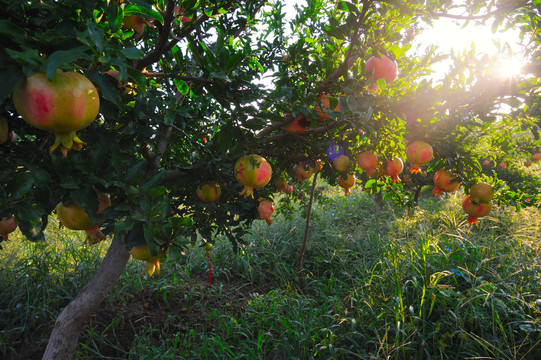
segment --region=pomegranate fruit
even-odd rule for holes
[[[338,177],[337,182],[340,187],[344,188],[345,192],[345,195],[349,195],[351,193],[350,189],[355,185],[356,179],[354,175],[348,173],[345,179],[341,176]]]
[[[386,83],[388,84],[392,82],[397,78],[398,74],[398,67],[396,62],[389,57],[385,55],[381,55],[381,57],[377,57],[373,56],[367,60],[365,67],[365,71],[373,76],[374,82],[381,78],[385,79]]]
[[[470,189],[469,195],[474,203],[488,203],[493,199],[494,193],[492,186],[486,183],[482,182],[483,183],[478,183],[472,186]]]
[[[149,22],[138,15],[128,15],[123,18],[122,28],[132,30],[134,31],[133,38],[138,38],[144,34],[146,24],[147,25],[149,25]]]
[[[81,74],[73,72],[65,72],[58,70],[50,81],[46,77],[45,73],[40,72],[22,80],[17,83],[12,96],[15,107],[24,120],[34,127],[54,133],[57,138],[50,149],[52,153],[60,144],[64,157],[70,149],[80,150],[85,143],[76,136],[76,131],[83,129],[93,122],[98,113],[100,104],[98,93],[93,83]]]
[[[61,201],[56,208],[57,215],[61,223],[67,228],[73,230],[85,230],[87,235],[86,240],[90,246],[105,239],[105,235],[100,231],[99,226],[102,222],[101,220],[96,224],[93,223],[83,207],[77,204],[73,203],[65,206]],[[96,190],[99,202],[99,207],[96,214],[100,214],[105,209],[111,205],[110,197]]]
[[[531,158],[533,162],[539,162],[541,159],[541,152],[536,153],[532,154]]]
[[[433,150],[431,145],[423,141],[414,141],[406,147],[407,160],[411,165],[410,173],[421,173],[420,167],[427,164],[433,157]]]
[[[460,186],[460,182],[456,176],[452,175],[450,171],[443,169],[439,169],[435,174],[433,179],[435,186],[431,193],[437,196],[442,192],[454,192]]]
[[[5,143],[8,139],[9,138],[9,134],[8,123],[6,118],[2,116],[0,116],[0,144],[1,144]]]
[[[278,192],[285,192],[288,186],[288,182],[286,178],[282,175],[277,177],[274,180],[274,184]]]
[[[361,169],[367,172],[369,177],[373,177],[374,171],[378,165],[378,155],[374,153],[369,151],[365,151],[357,156],[357,163]]]
[[[400,182],[400,179],[398,175],[403,171],[404,167],[403,160],[399,157],[395,157],[390,160],[387,160],[386,163],[385,170],[385,174],[392,177],[393,183],[398,182]]]
[[[297,164],[293,167],[293,172],[297,179],[297,182],[300,182],[309,178],[316,172],[320,170],[321,163],[318,159],[315,163],[313,163],[309,161],[303,161]]]
[[[271,219],[271,217],[275,210],[273,205],[272,202],[266,199],[261,199],[259,200],[258,211],[261,219],[266,221],[269,226],[273,223],[273,219]]]
[[[467,196],[463,199],[462,206],[463,210],[468,214],[468,224],[470,225],[474,224],[478,224],[478,218],[483,217],[490,213],[492,206],[492,202],[482,203],[475,203],[471,196]]]
[[[323,93],[319,96],[319,103],[315,102],[315,109],[317,113],[318,117],[318,122],[322,122],[326,120],[331,118],[330,115],[325,112],[325,110],[329,108],[330,104],[329,96]],[[338,103],[337,105],[332,111],[336,112],[340,112],[340,104]],[[320,106],[323,105],[322,107]]]
[[[213,203],[220,197],[221,193],[221,189],[219,184],[215,183],[205,183],[199,185],[196,191],[198,198],[202,201],[206,202]]]
[[[337,171],[340,172],[346,171],[350,166],[351,162],[348,156],[344,155],[339,155],[341,156],[336,157],[333,161],[334,166]]]
[[[482,164],[482,166],[491,166],[491,161],[489,160],[484,160]]]
[[[272,169],[270,164],[262,157],[258,155],[245,155],[237,160],[234,169],[236,178],[244,187],[240,194],[245,196],[253,198],[253,190],[257,188],[262,188],[270,181],[272,174]]]
[[[311,123],[310,119],[303,114],[300,114],[298,117],[284,126],[284,129],[289,132],[298,134],[303,132],[307,130]],[[286,114],[286,116],[288,115],[290,114]]]
[[[4,217],[0,219],[0,237],[1,235],[3,241],[7,241],[8,239],[8,234],[9,234],[16,230],[17,226],[16,222],[14,217],[13,216],[9,218]]]
[[[146,261],[146,265],[141,274],[142,275],[146,270],[150,277],[156,272],[156,274],[160,275],[160,264],[159,260],[167,251],[160,249],[156,255],[152,257],[148,244],[144,244],[137,247],[133,247],[129,252],[133,257],[139,260]]]

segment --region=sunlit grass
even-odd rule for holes
[[[84,332],[78,352],[79,358],[106,358],[171,359],[253,359],[258,358],[409,359],[418,358],[461,359],[465,358],[534,359],[541,350],[541,270],[539,266],[541,221],[539,209],[527,209],[517,212],[510,208],[495,206],[491,214],[480,220],[479,226],[469,227],[460,205],[463,193],[434,197],[425,190],[418,209],[410,215],[386,202],[384,212],[376,212],[372,197],[356,189],[347,197],[340,190],[322,187],[327,195],[315,204],[305,261],[306,289],[298,288],[296,261],[304,230],[303,207],[291,215],[276,214],[274,225],[257,220],[235,254],[225,238],[218,237],[211,252],[213,282],[209,287],[206,254],[202,248],[192,249],[183,264],[164,261],[160,276],[140,276],[143,262],[130,260],[117,285]],[[14,357],[26,346],[42,349],[59,310],[73,297],[96,270],[107,244],[91,248],[82,245],[85,233],[68,233],[63,228],[46,244],[33,244],[14,237],[0,254],[5,266],[0,272],[0,285],[3,290],[1,317],[0,348],[4,357]]]

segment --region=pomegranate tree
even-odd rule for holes
[[[494,191],[491,185],[486,183],[482,182],[474,185],[470,188],[469,194],[471,198],[474,203],[488,203],[492,200],[494,195]]]
[[[26,122],[37,128],[51,132],[56,135],[56,139],[50,150],[51,152],[60,146],[65,157],[70,149],[80,150],[85,143],[77,137],[76,132],[86,127],[93,122],[98,113],[100,104],[98,93],[93,83],[81,74],[74,72],[66,72],[58,70],[50,81],[42,71],[20,81],[16,85],[12,96],[16,110]]]
[[[421,173],[420,167],[427,164],[433,157],[433,150],[431,145],[423,141],[418,141],[411,142],[406,148],[407,160],[411,165],[411,173]]]
[[[0,236],[2,237],[3,241],[7,241],[8,239],[8,234],[9,234],[16,230],[17,226],[14,216],[8,218],[4,217],[0,219]]]
[[[444,169],[440,169],[435,173],[433,181],[435,186],[431,193],[437,196],[442,192],[453,192],[459,188],[460,182],[457,177],[453,175],[450,171]]]
[[[483,217],[490,213],[492,206],[492,202],[482,203],[478,203],[474,202],[471,196],[467,196],[463,199],[462,206],[463,210],[468,214],[468,224],[470,225],[474,224],[478,224],[478,218]]]
[[[253,190],[255,189],[264,187],[270,180],[272,175],[272,170],[271,166],[266,159],[258,155],[245,155],[238,159],[234,167],[234,171],[236,178],[244,187],[240,194],[245,196],[253,198]]]
[[[196,191],[198,198],[202,201],[206,202],[213,203],[220,197],[221,193],[221,189],[219,184],[215,183],[205,183],[199,185]]]
[[[346,177],[345,178],[341,176],[338,177],[337,182],[340,187],[344,188],[345,192],[345,195],[349,195],[351,193],[350,189],[355,185],[356,179],[354,175],[347,173]]]
[[[266,221],[269,226],[273,223],[273,219],[271,219],[271,217],[275,210],[273,205],[272,202],[267,199],[261,199],[259,200],[258,211],[261,219]]]
[[[381,78],[385,79],[386,83],[389,84],[397,78],[398,74],[398,67],[396,62],[389,57],[385,55],[381,55],[380,57],[373,56],[366,61],[365,70],[366,72],[373,76],[374,82]]]
[[[77,204],[72,203],[65,205],[61,202],[57,205],[56,210],[60,222],[67,228],[73,230],[85,230],[87,235],[86,240],[90,246],[105,239],[105,235],[100,231],[99,226],[102,222],[94,223],[92,221],[83,207]],[[105,209],[111,205],[110,197],[96,190],[99,202],[99,207],[96,214],[100,214]]]
[[[150,277],[156,272],[156,274],[160,275],[160,264],[159,259],[167,252],[161,249],[160,249],[156,255],[152,257],[148,244],[143,244],[143,245],[132,248],[129,252],[133,257],[139,260],[146,261],[146,265],[141,274],[142,275],[146,271]]]
[[[346,155],[338,155],[333,161],[334,166],[337,171],[340,172],[346,171],[350,167],[351,163],[350,158]]]
[[[391,159],[386,161],[385,172],[385,174],[392,177],[392,179],[393,183],[398,182],[400,182],[400,179],[398,175],[403,171],[404,167],[403,160],[399,157],[394,157]]]
[[[372,177],[374,174],[374,170],[377,168],[379,160],[378,159],[378,155],[373,152],[369,151],[365,151],[357,156],[357,163],[361,169],[367,172],[369,177]]]

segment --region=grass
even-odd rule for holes
[[[305,262],[306,290],[298,289],[295,264],[304,229],[302,210],[290,216],[277,215],[273,226],[257,221],[235,255],[226,239],[217,238],[211,256],[214,282],[208,287],[206,255],[200,247],[192,250],[183,264],[164,261],[160,276],[141,276],[142,262],[130,260],[118,283],[85,329],[78,348],[77,358],[145,359],[538,359],[541,349],[541,279],[540,258],[541,218],[538,209],[515,210],[495,206],[491,214],[480,220],[479,227],[469,227],[460,205],[461,193],[436,200],[427,190],[422,196],[419,207],[411,216],[386,202],[384,212],[376,213],[371,197],[356,191],[346,197],[328,188],[328,196],[315,204]],[[13,235],[0,254],[3,266],[0,270],[0,358],[40,358],[57,314],[93,275],[108,244],[90,247],[82,246],[82,234],[56,230],[53,225],[47,244],[32,244]]]

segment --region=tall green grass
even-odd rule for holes
[[[412,215],[386,202],[384,212],[376,212],[372,197],[360,192],[345,196],[329,188],[324,199],[315,203],[311,228],[304,262],[306,287],[302,292],[297,284],[296,257],[305,228],[301,210],[288,217],[277,214],[274,225],[269,226],[263,221],[255,223],[235,254],[226,239],[217,238],[211,254],[213,283],[208,285],[208,266],[205,252],[199,247],[190,251],[182,264],[164,261],[160,276],[141,276],[142,263],[131,259],[115,288],[84,331],[78,351],[78,358],[149,359],[351,359],[538,359],[541,352],[541,281],[540,260],[541,218],[538,209],[515,210],[498,206],[475,227],[469,227],[460,205],[462,193],[437,199],[425,191],[416,210]],[[0,354],[8,360],[42,351],[56,316],[96,270],[107,244],[86,248],[80,234],[63,230],[51,232],[47,244],[34,244],[14,238],[1,253],[0,286],[2,290],[0,328]]]

